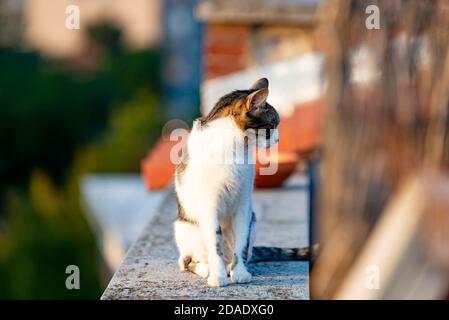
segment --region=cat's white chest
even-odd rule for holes
[[[235,126],[231,118],[215,121],[214,127],[206,130],[196,131],[195,126],[188,140],[188,147],[189,161],[181,181],[176,183],[177,192],[187,214],[194,217],[199,212],[204,212],[203,208],[209,208],[218,212],[231,212],[242,197],[251,197],[254,174],[254,165],[250,163],[243,164],[233,158],[235,148],[239,148],[243,141],[242,135]]]

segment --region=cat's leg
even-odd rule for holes
[[[187,221],[183,221],[177,220],[175,223],[175,237],[178,248],[180,254],[178,260],[179,267],[181,271],[190,271],[204,278],[207,278],[209,273],[209,269],[207,261],[207,252],[202,237],[200,228],[197,224]]]
[[[223,258],[222,239],[222,231],[217,218],[211,218],[211,215],[204,215],[202,221],[200,222],[200,226],[203,237],[204,243],[206,247],[208,257],[209,273],[207,280],[209,286],[216,287],[226,286],[228,281],[227,280],[227,275]]]
[[[246,251],[244,251],[245,254],[243,258],[244,258],[244,263],[247,264],[251,259],[254,243],[255,239],[256,225],[256,217],[254,212],[252,210],[251,214],[251,218],[249,230],[249,235],[247,243]]]
[[[251,253],[252,243],[254,238],[255,222],[254,213],[250,209],[242,210],[238,212],[234,219],[233,223],[235,238],[235,245],[234,260],[232,264],[230,275],[232,283],[246,283],[250,281],[252,276],[247,270],[246,265],[247,262]]]
[[[209,275],[209,266],[207,263],[201,262],[190,262],[187,268],[188,268],[189,271],[194,273],[198,275],[203,278],[207,278]]]
[[[223,255],[225,263],[228,276],[230,275],[230,272],[233,266],[234,258],[234,242],[235,244],[232,225],[232,221],[230,218],[229,225],[222,225],[223,236],[222,239],[223,251]]]
[[[229,276],[234,256],[234,238],[232,222],[232,216],[233,215],[229,214],[224,216],[220,223],[221,228],[222,232],[222,244],[223,258],[225,263],[228,276]]]
[[[189,226],[184,223],[186,222],[180,221],[175,221],[174,225],[174,229],[175,239],[179,253],[178,264],[180,270],[183,271],[187,270],[187,267],[191,260],[191,253],[187,244],[186,241]]]
[[[207,256],[203,252],[205,250],[199,226],[191,222],[187,221],[180,220],[176,220],[174,224],[174,229],[175,239],[179,253],[178,264],[181,271],[189,270],[187,269],[191,261],[207,261]]]
[[[191,256],[181,254],[178,259],[178,264],[180,271],[184,271],[188,270],[188,266],[191,262]]]

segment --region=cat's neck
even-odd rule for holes
[[[198,156],[205,156],[206,153],[213,153],[214,156],[220,159],[226,159],[226,164],[230,163],[229,157],[232,155],[239,164],[246,156],[247,161],[253,159],[253,147],[248,146],[248,140],[245,133],[238,126],[232,117],[228,116],[208,122],[207,125],[201,125],[200,121],[195,121],[189,138],[188,149],[192,151],[192,153]]]

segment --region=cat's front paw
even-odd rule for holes
[[[194,272],[198,275],[203,278],[207,278],[209,274],[209,268],[207,264],[203,263],[198,263],[195,268],[195,270]]]
[[[252,275],[246,270],[247,269],[243,267],[241,268],[234,268],[231,272],[230,274],[231,280],[234,283],[247,283],[251,281]]]
[[[207,277],[207,282],[210,287],[222,287],[227,285],[228,283],[227,275],[223,275],[219,276],[209,275],[208,279]]]
[[[184,257],[180,257],[178,260],[178,262],[179,270],[182,271],[182,272],[187,270],[186,259]]]

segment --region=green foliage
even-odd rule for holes
[[[87,223],[80,204],[79,177],[88,172],[138,172],[140,161],[158,136],[165,118],[160,102],[160,58],[158,52],[146,51],[132,53],[119,51],[107,57],[95,70],[75,72],[59,63],[43,60],[39,55],[0,48],[0,145],[1,149],[0,166],[0,298],[38,299],[57,298],[65,299],[80,298],[98,299],[102,291],[101,260],[94,237]],[[81,274],[81,290],[67,290],[65,286],[65,268],[71,264],[79,266]],[[109,37],[102,34],[100,29],[99,37]]]
[[[16,192],[12,192],[7,198],[8,228],[0,240],[0,279],[1,285],[0,298],[29,299],[72,299],[87,298],[96,299],[101,295],[100,276],[100,259],[95,247],[94,239],[82,218],[81,212],[78,208],[65,205],[64,196],[45,187],[49,184],[48,178],[41,173],[37,173],[31,184],[31,191],[34,197],[25,197]],[[81,283],[80,290],[67,290],[65,286],[66,277],[65,270],[68,265],[77,265],[81,270],[80,275]],[[41,196],[52,201],[48,204],[58,207],[56,211],[46,211],[46,207],[38,203]]]
[[[88,26],[88,32],[89,38],[93,40],[99,49],[104,53],[115,55],[119,53],[124,49],[121,42],[122,38],[122,33],[120,29],[116,27],[112,24],[107,21],[104,22],[99,24]]]
[[[137,94],[135,98],[121,108],[112,113],[109,119],[109,126],[107,132],[92,143],[80,149],[75,157],[74,174],[77,175],[88,172],[135,172],[139,171],[139,165],[148,150],[149,146],[153,144],[161,132],[165,117],[161,112],[155,95],[143,90]]]
[[[70,165],[76,149],[103,131],[110,112],[119,105],[132,98],[136,91],[144,89],[159,93],[159,57],[157,53],[145,51],[140,53],[120,55],[90,73],[80,75],[71,73],[42,60],[35,54],[17,52],[0,48],[0,113],[0,144],[2,148],[2,156],[0,160],[0,195],[4,186],[11,185],[20,186],[26,184],[34,167],[42,168],[59,182],[63,181],[64,174]]]

